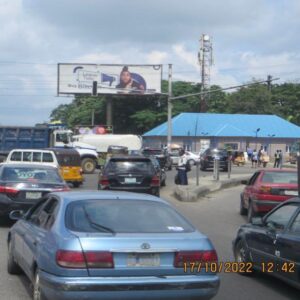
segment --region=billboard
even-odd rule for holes
[[[58,65],[58,94],[92,94],[93,86],[93,82],[97,81],[97,94],[148,94],[161,93],[162,65],[108,65],[86,64],[66,64],[62,63]]]

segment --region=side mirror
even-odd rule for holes
[[[24,212],[21,210],[13,210],[15,211],[11,211],[9,215],[9,217],[11,220],[15,220],[15,221],[20,219],[24,216]]]
[[[274,223],[272,222],[266,222],[267,230],[268,228],[269,233],[274,234],[275,234],[277,229]]]
[[[263,221],[261,217],[254,217],[253,219],[252,217],[251,223],[254,225],[258,226],[262,226],[263,225]]]
[[[247,185],[248,184],[248,180],[241,180],[241,184]]]

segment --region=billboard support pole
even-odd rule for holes
[[[167,143],[168,151],[172,150],[171,149],[172,135],[172,64],[169,64],[168,67],[168,107],[168,120],[167,122],[168,126],[167,139]]]
[[[109,96],[107,96],[106,99],[106,124],[107,126],[111,126],[113,125],[112,122],[112,113],[113,109],[112,98]]]

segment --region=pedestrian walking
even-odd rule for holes
[[[263,149],[261,148],[258,152],[257,157],[258,167],[262,166],[261,165],[261,160]]]
[[[280,159],[279,154],[279,150],[276,150],[275,154],[274,155],[274,168],[278,168],[279,166],[279,161]]]
[[[281,170],[282,167],[283,161],[283,155],[281,150],[279,150],[279,157],[278,162],[279,160],[278,165],[278,166]]]
[[[257,165],[258,157],[258,153],[256,149],[253,151],[252,158],[252,168],[255,167],[256,169]]]
[[[180,149],[179,154],[180,157],[179,158],[177,170],[178,172],[179,184],[182,185],[188,185],[187,172],[186,168],[187,162],[187,158],[183,149]]]

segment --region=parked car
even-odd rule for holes
[[[191,268],[192,265],[217,263],[217,254],[210,240],[197,230],[168,203],[159,198],[144,194],[102,191],[89,192],[51,193],[23,216],[19,211],[11,212],[11,218],[20,219],[8,232],[8,273],[17,275],[22,269],[32,282],[33,286],[34,299],[53,299],[57,300],[72,299],[175,299],[209,299],[216,295],[219,287],[219,276],[210,270]]]
[[[141,156],[112,156],[108,161],[99,175],[98,188],[100,190],[110,190],[131,191],[138,192],[147,193],[159,196],[160,190],[160,179],[156,171],[150,158]]]
[[[145,156],[155,156],[158,160],[160,164],[161,168],[168,169],[166,170],[171,170],[172,168],[172,163],[171,158],[166,149],[156,148],[151,148],[147,147],[142,149],[142,154]]]
[[[150,158],[152,162],[157,173],[157,175],[160,179],[160,186],[166,186],[166,179],[167,177],[165,169],[160,166],[158,159],[154,156],[150,156],[149,158]]]
[[[37,202],[45,195],[50,192],[58,190],[61,191],[65,191],[70,190],[66,183],[61,177],[57,168],[40,164],[25,164],[19,163],[15,164],[9,163],[2,163],[0,166],[0,216],[6,216],[13,210],[20,209],[25,211]]]
[[[280,203],[298,195],[298,188],[297,173],[295,170],[287,169],[266,169],[256,171],[249,181],[242,181],[246,186],[240,197],[240,215],[248,215],[248,221],[250,222],[252,218],[258,214],[266,213]]]
[[[209,148],[204,151],[200,157],[200,169],[204,171],[204,170],[209,169],[213,169],[214,165],[214,160],[218,160],[219,162],[219,168],[223,170],[223,171],[227,171],[228,169],[228,153],[226,149],[219,149]]]
[[[251,275],[253,270],[258,270],[268,275],[274,276],[300,289],[300,283],[299,279],[300,269],[300,258],[299,254],[300,244],[300,198],[294,198],[283,203],[275,208],[262,218],[253,218],[251,224],[247,224],[240,227],[233,242],[233,250],[236,262],[237,261],[241,267],[243,263],[245,266],[243,274],[247,274],[246,269]]]
[[[185,151],[185,154],[187,158],[187,162],[192,166],[195,165],[195,164],[200,162],[200,156],[194,153],[189,151]]]

